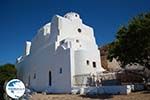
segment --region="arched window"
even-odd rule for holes
[[[90,64],[89,60],[87,60],[86,63],[88,66]]]
[[[61,67],[59,73],[62,74],[62,69]]]

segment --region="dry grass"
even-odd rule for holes
[[[31,98],[31,100],[150,100],[150,92],[143,91],[145,92],[138,92],[132,93],[128,95],[107,95],[91,96],[79,95],[63,94],[51,94],[47,95],[39,94],[33,95]]]

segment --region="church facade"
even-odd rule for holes
[[[52,93],[70,93],[73,89],[75,87],[79,84],[75,78],[75,77],[98,73],[104,71],[104,70],[101,66],[100,53],[97,46],[94,35],[93,28],[89,26],[85,25],[80,17],[77,13],[70,12],[63,16],[56,15],[52,18],[51,23],[48,23],[38,30],[37,34],[31,41],[27,41],[23,55],[17,59],[16,67],[18,72],[17,77],[23,81],[28,87],[36,91],[43,92],[41,91],[46,91]],[[85,84],[87,83],[85,82],[81,82]]]

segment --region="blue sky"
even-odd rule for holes
[[[118,29],[121,25],[124,25],[134,16],[144,12],[150,12],[150,0],[0,0],[0,64],[11,63],[15,63],[16,58],[23,54],[24,46],[26,40],[31,40],[35,35],[37,30],[42,26],[48,22],[51,21],[52,16],[56,14],[62,15],[62,16],[66,13],[71,11],[79,13],[84,23],[93,27],[95,32],[96,41],[99,46],[106,44],[114,40],[115,39],[115,35]]]

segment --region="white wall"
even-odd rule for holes
[[[126,85],[122,86],[107,86],[93,87],[81,88],[80,93],[83,94],[127,94],[131,93],[131,86],[129,85]]]
[[[57,93],[66,93],[71,92],[71,89],[73,85],[73,79],[74,75],[87,74],[103,71],[100,60],[99,53],[95,40],[94,35],[93,29],[90,27],[83,24],[81,19],[79,15],[75,13],[68,13],[63,17],[56,15],[52,18],[52,22],[47,24],[39,30],[37,35],[33,38],[31,47],[31,51],[29,55],[23,57],[16,65],[17,65],[18,73],[18,77],[23,80],[24,83],[29,85],[30,88],[32,88],[37,91],[44,91],[46,90],[50,92]],[[51,71],[52,75],[52,86],[49,86],[49,71]],[[92,62],[96,62],[96,68],[93,68]],[[86,60],[89,60],[90,63],[87,67]],[[60,72],[59,74],[60,68],[62,68],[62,75]],[[36,74],[36,78],[34,80],[34,74]],[[78,31],[79,27],[81,30],[81,32]],[[30,77],[30,85],[29,82],[29,75]]]

